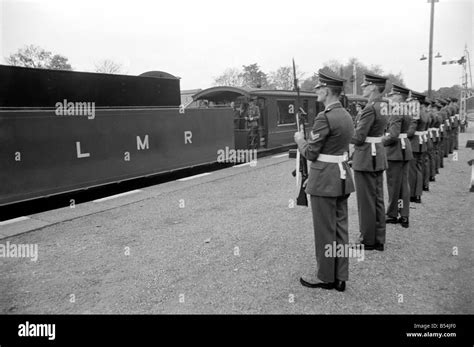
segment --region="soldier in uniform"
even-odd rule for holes
[[[247,113],[248,126],[250,130],[250,141],[249,147],[252,149],[258,149],[260,145],[259,123],[260,115],[260,110],[256,103],[257,98],[251,98]]]
[[[455,103],[457,99],[453,98],[447,98],[449,99],[449,103],[448,107],[451,109],[452,117],[451,115],[452,131],[452,151],[454,150],[458,150],[459,144],[459,140],[458,136],[459,132],[460,122],[458,111]]]
[[[326,109],[316,116],[312,129],[306,141],[302,132],[296,132],[294,138],[302,155],[311,162],[309,176],[305,192],[310,195],[314,229],[317,266],[317,272],[300,278],[301,285],[312,288],[335,289],[339,291],[345,291],[345,283],[348,279],[348,272],[349,260],[346,253],[342,256],[325,256],[326,249],[335,245],[345,248],[348,243],[348,196],[355,190],[348,161],[349,145],[354,132],[354,128],[352,118],[339,101],[339,97],[343,89],[343,84],[345,80],[331,72],[319,70],[319,82],[315,88],[318,101],[324,103]]]
[[[420,114],[413,114],[413,120],[416,126],[415,131],[411,137],[409,137],[411,144],[414,159],[410,161],[409,168],[409,183],[411,196],[410,197],[410,202],[421,203],[421,196],[423,191],[424,177],[424,171],[427,148],[427,137],[425,131],[429,122],[429,118],[422,105],[424,99],[424,95],[411,91],[410,96],[406,101],[411,103],[414,107],[409,108]]]
[[[382,102],[382,94],[385,88],[387,78],[373,74],[365,74],[365,79],[362,85],[363,96],[368,98],[368,103],[361,113],[357,116],[355,133],[351,141],[354,146],[354,152],[352,162],[357,197],[360,234],[359,240],[364,246],[365,250],[384,250],[386,232],[384,198],[383,193],[383,173],[388,166],[385,149],[382,143],[382,139],[388,120],[387,113],[383,114],[383,106],[387,112],[387,104]]]
[[[446,105],[447,105],[446,101],[442,99],[438,99],[442,106],[440,111],[439,112],[443,120],[441,129],[442,136],[442,140],[443,158],[447,158],[449,154],[450,141],[451,135],[451,128],[448,111],[447,112]],[[441,167],[444,167],[444,163],[442,161]]]
[[[442,134],[441,130],[442,130],[443,121],[441,116],[439,112],[442,106],[436,99],[432,103],[432,110],[434,122],[433,123],[433,132],[436,165],[436,173],[439,174],[439,169],[443,167],[443,151]]]
[[[382,140],[386,150],[388,162],[387,177],[387,185],[389,197],[389,205],[387,210],[386,223],[390,223],[394,224],[399,223],[405,228],[409,228],[409,214],[410,192],[408,180],[408,173],[409,161],[413,159],[411,144],[407,137],[414,132],[414,124],[412,118],[404,109],[403,105],[409,93],[409,89],[393,84],[392,90],[388,95],[393,107],[389,107],[390,111],[388,125],[388,131]],[[400,218],[397,217],[400,213]]]
[[[431,117],[429,109],[430,102],[427,101],[427,97],[425,95],[417,93],[417,96],[420,102],[421,111],[421,115],[425,114],[426,123],[424,127],[423,134],[424,141],[426,146],[426,150],[423,154],[423,158],[422,175],[423,179],[422,190],[425,191],[429,191],[429,186],[431,170],[431,159],[432,143],[431,139],[429,135],[429,128],[431,121]]]
[[[429,191],[429,182],[435,181],[436,170],[436,166],[434,155],[434,135],[432,129],[434,121],[434,117],[431,108],[431,100],[423,95],[423,108],[427,116],[428,121],[425,130],[427,141],[427,149],[426,156],[424,164],[423,177],[423,191]]]
[[[439,127],[440,135],[439,148],[440,168],[444,168],[444,157],[448,156],[446,149],[446,143],[447,139],[446,126],[447,115],[445,111],[443,109],[443,101],[439,99],[436,99],[436,104],[435,104],[438,110],[436,113],[439,120]]]
[[[445,103],[444,109],[447,115],[447,122],[448,136],[448,141],[447,146],[448,154],[452,154],[453,152],[453,147],[454,127],[453,123],[454,117],[454,111],[449,105],[449,99],[444,99]]]

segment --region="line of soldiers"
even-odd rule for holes
[[[409,228],[409,212],[410,202],[421,203],[422,191],[429,191],[429,182],[434,182],[440,168],[444,167],[444,159],[458,148],[459,119],[457,99],[453,98],[430,100],[424,95],[395,84],[387,95],[388,100],[383,98],[382,94],[385,89],[387,78],[373,74],[366,74],[363,85],[363,96],[370,98],[368,104],[356,120],[354,140],[353,168],[358,202],[360,234],[359,241],[364,245],[366,250],[384,250],[386,223],[401,224],[404,228]],[[387,210],[384,210],[383,189],[383,171],[386,171],[389,200]]]
[[[386,223],[399,223],[404,227],[409,228],[409,202],[420,203],[423,190],[429,190],[429,184],[444,165],[443,159],[458,148],[459,112],[456,99],[441,100],[430,100],[424,95],[394,84],[386,100],[383,96],[388,78],[373,74],[366,74],[362,86],[363,96],[368,98],[368,104],[357,117],[355,128],[351,117],[339,101],[345,80],[331,71],[319,70],[318,74],[319,82],[314,89],[319,101],[325,105],[325,110],[317,115],[307,139],[301,131],[295,133],[294,138],[303,157],[311,162],[305,192],[310,195],[315,241],[317,268],[299,279],[302,285],[311,288],[345,290],[345,283],[348,279],[348,254],[344,251],[348,242],[348,197],[356,190],[360,232],[359,242],[352,247],[383,251],[386,237]],[[386,212],[384,204],[383,175],[386,171],[389,202]],[[325,251],[337,248],[337,254]],[[353,179],[350,164],[350,156],[352,160]],[[353,154],[349,152],[353,144]]]

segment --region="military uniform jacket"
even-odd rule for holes
[[[440,125],[443,125],[444,129],[443,133],[442,131],[441,133],[441,137],[443,138],[447,138],[450,132],[450,123],[449,119],[448,114],[445,108],[443,107],[438,113],[441,119],[441,121]]]
[[[428,135],[417,135],[416,136],[414,132],[413,135],[410,139],[412,150],[415,153],[421,153],[426,152],[427,148],[427,139]],[[424,111],[420,109],[420,115],[419,119],[413,120],[416,125],[415,132],[423,132],[427,129],[430,119],[429,115]],[[420,136],[422,143],[420,146]]]
[[[414,133],[415,127],[412,118],[408,115],[397,115],[393,114],[389,116],[388,127],[387,131],[388,135],[384,136],[383,141],[387,155],[387,160],[392,161],[408,161],[413,159],[411,144],[408,138],[407,139],[400,139],[399,136],[402,133],[406,133],[409,138]],[[401,141],[405,141],[405,148],[403,151]]]
[[[439,129],[441,124],[442,124],[442,118],[438,111],[436,111],[436,110],[432,112],[433,118],[433,122],[432,126],[433,128],[437,128]],[[441,139],[441,133],[439,130],[438,134],[440,136],[436,137],[437,132],[433,132],[433,135],[436,140],[437,141]]]
[[[311,161],[309,176],[305,192],[311,195],[327,197],[334,197],[343,196],[354,192],[354,184],[350,168],[346,160],[342,165],[346,173],[346,179],[341,179],[338,163],[329,163],[317,160],[320,154],[335,155],[342,155],[349,152],[349,144],[354,132],[354,128],[352,118],[339,102],[330,105],[322,112],[317,115],[307,141],[298,144],[300,151],[305,158]]]
[[[375,143],[376,154],[374,162],[372,154],[372,143],[365,142],[367,137],[380,137],[384,135],[388,120],[387,116],[381,114],[382,98],[380,97],[369,102],[361,113],[356,119],[356,126],[355,133],[350,142],[354,145],[354,152],[352,160],[352,166],[355,171],[367,171],[372,172],[385,170],[388,166],[385,148],[382,143]]]
[[[434,148],[433,147],[434,138],[436,135],[437,134],[429,130],[430,128],[434,127],[434,115],[432,111],[425,111],[427,115],[427,119],[428,119],[425,130],[425,131],[429,132],[427,134],[427,140],[428,138],[427,145],[427,150],[429,151]]]
[[[456,107],[454,105],[450,105],[448,106],[451,111],[451,115],[452,119],[453,120],[451,126],[452,124],[452,130],[453,128],[456,132],[459,125],[459,119],[456,117],[455,116],[457,113]]]

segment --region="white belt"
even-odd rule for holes
[[[424,133],[423,136],[425,142],[429,141],[428,140],[428,133],[430,133],[426,130],[422,133]]]
[[[371,144],[371,154],[372,156],[376,156],[376,148],[375,144],[378,143],[382,143],[382,137],[366,137],[365,142]]]
[[[342,179],[346,179],[346,172],[342,164],[343,163],[348,161],[348,153],[346,152],[342,155],[337,155],[319,154],[317,160],[322,162],[331,163],[337,163],[339,167],[340,174],[340,178]]]
[[[430,139],[434,138],[433,137],[432,130],[433,132],[434,128],[429,128],[427,132],[429,135]]]
[[[419,144],[422,145],[425,140],[426,142],[425,136],[426,138],[426,135],[424,131],[415,131],[415,135],[418,136],[419,140]]]
[[[405,142],[407,138],[407,133],[400,133],[398,137],[399,138],[401,143],[402,149],[406,149],[406,144]]]

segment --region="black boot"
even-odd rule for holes
[[[407,228],[409,227],[409,217],[400,217],[399,222],[402,226],[402,227]]]
[[[387,215],[386,219],[386,223],[393,224],[397,224],[399,223],[399,219],[396,217],[388,217]]]

